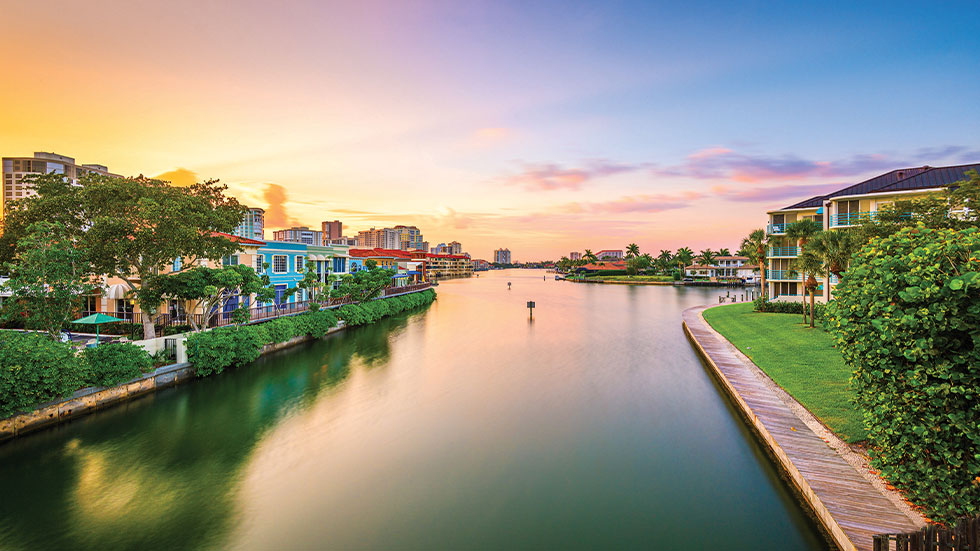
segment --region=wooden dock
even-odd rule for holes
[[[688,338],[755,432],[776,458],[779,465],[840,549],[872,551],[874,534],[911,532],[923,528],[923,521],[904,512],[825,442],[823,438],[808,427],[764,381],[765,376],[757,366],[740,355],[730,343],[708,325],[700,313],[709,306],[687,309],[683,314],[683,325]]]

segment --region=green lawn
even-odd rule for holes
[[[703,316],[713,328],[723,335],[745,354],[777,383],[847,442],[856,442],[866,439],[861,412],[852,401],[853,394],[847,386],[852,371],[844,363],[840,354],[833,346],[832,337],[821,329],[804,326],[801,315],[760,313],[754,312],[751,302],[707,309]]]
[[[597,276],[591,276],[595,278],[613,281],[643,281],[666,282],[673,282],[673,276],[651,275],[640,275],[630,276],[626,275],[604,276],[601,275]]]

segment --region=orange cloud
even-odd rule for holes
[[[163,173],[152,178],[168,182],[178,187],[187,187],[199,181],[197,173],[184,168],[177,168],[177,169]]]
[[[288,213],[284,203],[288,200],[288,194],[285,187],[277,184],[268,183],[263,193],[263,197],[268,204],[265,214],[265,221],[266,227],[273,228],[286,228],[295,225]]]

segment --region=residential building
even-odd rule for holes
[[[738,268],[748,263],[749,259],[743,256],[717,256],[714,260],[714,265],[718,268],[716,276],[720,278],[738,278]]]
[[[416,226],[396,225],[393,229],[399,233],[399,248],[402,250],[415,250],[420,248],[420,246],[423,242],[421,231]]]
[[[685,275],[691,277],[697,277],[708,278],[712,280],[716,279],[719,268],[719,266],[695,264],[685,267]]]
[[[582,253],[578,252],[571,252],[569,255],[569,259],[573,261],[577,261],[582,259]]]
[[[596,253],[596,257],[601,260],[605,259],[620,260],[624,259],[624,254],[622,250],[601,250]]]
[[[451,241],[447,246],[448,254],[455,255],[459,255],[464,254],[462,249],[462,245],[457,241]]]
[[[328,285],[329,288],[336,288],[340,285],[339,277],[349,273],[349,262],[350,258],[349,247],[345,244],[327,244],[323,245],[307,245],[307,262],[313,262],[319,281]]]
[[[346,245],[350,247],[357,247],[357,239],[353,237],[342,236],[337,238],[331,238],[329,242],[330,244],[341,245]]]
[[[264,240],[264,209],[258,208],[249,208],[241,223],[231,234],[245,238],[259,240]]]
[[[263,273],[267,273],[276,291],[275,303],[280,304],[286,302],[290,303],[306,300],[302,290],[287,298],[285,296],[286,291],[290,288],[296,287],[305,275],[305,265],[308,254],[308,245],[301,242],[290,242],[273,240],[265,243],[258,251],[262,262],[268,264],[269,268]]]
[[[473,267],[473,271],[486,271],[490,269],[490,262],[486,260],[480,259],[472,259]]]
[[[798,243],[790,241],[786,236],[787,227],[796,222],[809,219],[818,222],[824,230],[840,230],[855,227],[868,220],[873,220],[880,209],[897,201],[916,199],[940,192],[953,183],[965,179],[967,170],[980,170],[980,163],[942,167],[927,166],[897,169],[828,194],[810,198],[767,213],[769,217],[767,228],[770,246],[768,250],[767,291],[772,300],[802,300],[804,292],[802,275],[793,265],[801,250]],[[814,275],[819,284],[818,292],[823,300],[830,300],[837,277],[831,276],[829,282],[824,282],[824,275]]]
[[[392,282],[395,287],[425,281],[426,263],[426,256],[398,249],[376,249],[353,249],[349,251],[352,262],[356,262],[357,269],[352,271],[363,269],[363,262],[369,259],[374,260],[380,268],[397,270]]]
[[[357,247],[363,249],[371,249],[375,248],[390,249],[400,249],[401,239],[401,233],[391,228],[384,228],[378,229],[372,228],[369,230],[358,232],[357,239]]]
[[[333,239],[337,239],[343,237],[343,226],[342,222],[338,220],[332,221],[322,221],[321,226],[323,243],[325,244],[330,243]]]
[[[323,243],[322,232],[317,230],[312,230],[308,227],[295,227],[287,229],[277,230],[273,232],[273,240],[277,241],[297,243],[301,243],[309,245],[320,245]]]
[[[427,266],[427,272],[431,277],[436,278],[468,277],[472,275],[473,269],[473,263],[471,259],[464,255],[460,255],[438,254],[430,253],[426,256]]]
[[[512,264],[511,250],[505,248],[501,248],[494,251],[494,263],[499,264]]]
[[[29,197],[36,194],[30,181],[31,176],[50,173],[62,174],[71,184],[78,184],[79,180],[87,173],[92,173],[110,176],[119,176],[109,172],[107,166],[96,164],[76,164],[74,158],[54,153],[44,152],[35,152],[33,157],[2,157],[2,166],[2,213],[7,209],[7,203],[13,200]]]
[[[602,261],[598,263],[589,263],[579,267],[574,268],[574,271],[584,271],[588,272],[595,271],[626,270],[626,265],[625,261]]]
[[[416,245],[415,250],[417,250],[422,251],[429,252],[429,242],[427,241],[421,241]]]

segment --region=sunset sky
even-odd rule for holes
[[[0,94],[0,156],[19,156],[50,150],[127,175],[163,176],[176,182],[219,177],[243,203],[271,209],[268,228],[341,219],[349,231],[400,223],[418,225],[432,245],[458,239],[474,257],[489,258],[494,247],[508,247],[519,260],[557,258],[573,250],[619,248],[636,241],[643,250],[736,247],[743,234],[765,223],[765,211],[901,166],[955,164],[980,161],[980,3],[975,1],[903,3],[619,2],[384,2],[56,1],[40,3],[0,0],[4,31],[0,36],[4,73]]]

